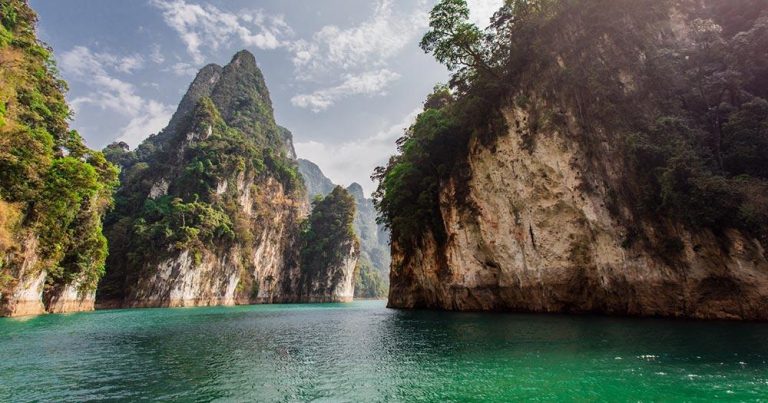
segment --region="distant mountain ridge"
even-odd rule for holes
[[[317,196],[325,196],[331,193],[335,186],[333,182],[323,174],[322,170],[314,163],[308,160],[299,158],[298,161],[299,171],[304,179],[307,191],[307,196],[310,201]]]

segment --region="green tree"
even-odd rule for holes
[[[445,65],[452,71],[463,67],[495,74],[487,63],[488,57],[486,50],[483,44],[483,33],[478,27],[469,21],[469,9],[465,0],[441,0],[432,10],[430,14],[430,30],[423,37],[419,46],[427,53],[432,53],[437,60]]]

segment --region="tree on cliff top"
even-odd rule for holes
[[[451,70],[464,67],[480,70],[490,71],[487,61],[487,50],[483,45],[482,39],[483,35],[479,28],[469,21],[469,9],[465,0],[443,0],[434,7],[430,14],[430,30],[423,37],[419,45],[426,53],[432,53],[439,62],[444,64]]]

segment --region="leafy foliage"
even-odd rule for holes
[[[355,270],[355,277],[354,296],[357,298],[382,298],[386,296],[387,288],[378,271],[374,269],[370,263],[361,259],[358,264]]]
[[[328,268],[338,267],[348,255],[351,245],[357,249],[358,241],[353,228],[353,223],[355,212],[355,202],[353,197],[347,190],[337,185],[332,192],[324,198],[319,196],[312,202],[312,212],[308,219],[302,224],[301,243],[301,266],[305,281],[310,281],[318,276],[329,272]]]
[[[193,248],[198,241],[203,244],[221,240],[231,240],[235,238],[232,221],[225,212],[210,205],[196,200],[186,203],[181,199],[164,196],[157,199],[147,199],[141,217],[136,221],[134,229],[140,243],[151,244],[170,245],[174,248],[180,250]]]
[[[5,223],[0,231],[0,270],[5,279],[14,279],[21,263],[18,256],[26,239],[31,236],[38,239],[39,269],[48,269],[46,294],[76,280],[84,290],[93,290],[104,271],[107,247],[102,231],[101,217],[112,204],[112,192],[117,183],[117,169],[98,152],[87,149],[77,131],[68,131],[69,109],[62,96],[67,86],[58,78],[50,49],[36,39],[35,32],[36,16],[24,1],[4,0],[0,2],[0,117],[0,197]]]
[[[467,137],[461,134],[462,128],[447,109],[427,109],[424,113],[420,114],[405,136],[398,140],[398,150],[400,155],[392,158],[387,169],[378,169],[375,174],[381,183],[375,195],[377,207],[382,214],[381,219],[393,230],[392,237],[405,244],[409,237],[420,233],[426,225],[431,228],[441,228],[439,204],[440,179],[451,171],[455,162],[453,158],[466,144]]]
[[[527,128],[513,128],[531,150],[535,146],[536,134],[543,129],[561,131],[584,145],[593,177],[607,178],[607,158],[626,163],[624,178],[611,184],[608,193],[629,210],[631,215],[618,217],[632,227],[638,219],[666,217],[694,228],[707,228],[718,232],[737,227],[764,239],[768,233],[768,207],[765,203],[767,142],[766,101],[768,94],[768,6],[764,2],[711,0],[700,3],[677,0],[586,0],[510,0],[496,13],[490,26],[483,31],[470,25],[464,0],[441,0],[432,11],[430,29],[420,45],[455,72],[450,83],[450,96],[440,87],[425,101],[425,110],[398,143],[398,154],[373,174],[380,184],[375,197],[382,221],[392,230],[393,238],[408,248],[428,230],[440,240],[445,238],[438,194],[452,180],[460,205],[473,208],[463,197],[469,173],[465,161],[473,138],[490,147],[498,136],[509,132],[499,110],[512,107],[524,109],[531,117]],[[671,7],[684,11],[686,31],[684,35],[670,28]],[[612,155],[597,152],[600,144],[612,144]]]
[[[483,35],[479,28],[469,21],[469,8],[464,0],[445,0],[438,3],[432,10],[430,14],[430,26],[431,30],[426,33],[420,43],[421,48],[428,53],[432,53],[438,61],[444,64],[451,70],[461,67],[471,68],[477,70],[489,70],[486,60],[485,49],[481,42]]]

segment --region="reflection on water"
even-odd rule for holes
[[[526,398],[595,400],[754,399],[768,396],[768,324],[684,322],[661,320],[503,314],[467,314],[386,310],[382,301],[366,301],[342,305],[269,305],[226,308],[148,309],[45,316],[23,321],[0,318],[0,401],[119,399],[238,400],[347,400],[425,401],[504,400]]]

